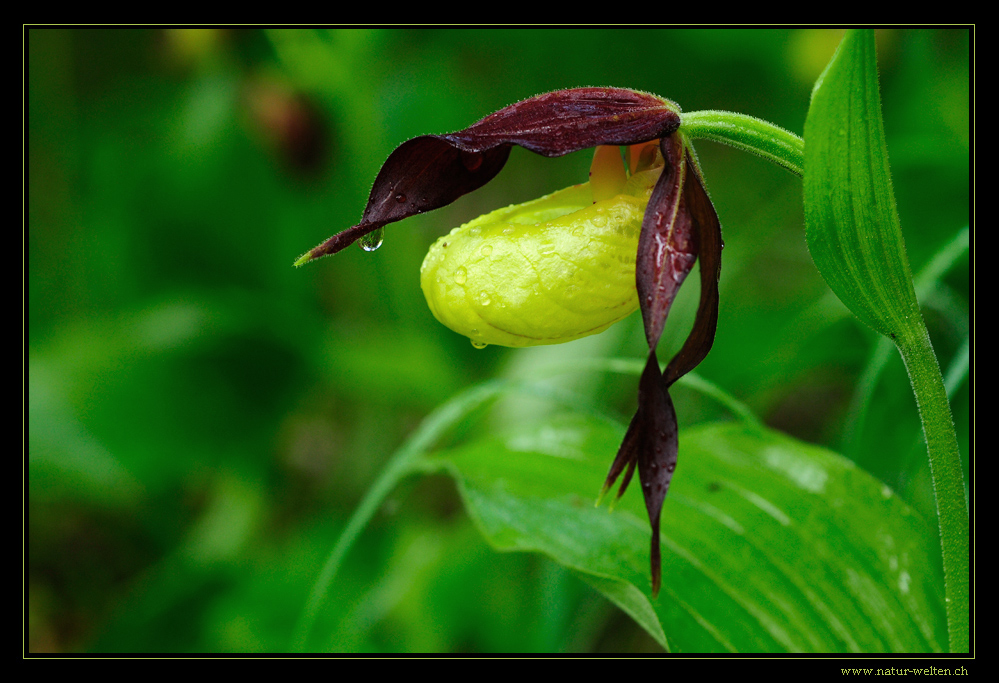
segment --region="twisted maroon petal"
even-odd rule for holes
[[[661,571],[659,533],[661,509],[676,467],[678,454],[678,426],[674,406],[661,376],[657,358],[654,349],[649,355],[640,383],[639,394],[639,412],[643,414],[644,439],[643,448],[638,457],[638,471],[647,511],[652,529],[651,548],[650,556],[653,594],[657,596],[661,583]]]
[[[652,531],[650,557],[653,595],[657,595],[661,586],[660,521],[662,506],[676,467],[679,449],[677,419],[668,389],[675,381],[698,365],[710,349],[714,339],[718,313],[718,278],[720,270],[721,241],[720,224],[686,143],[679,135],[674,134],[660,142],[666,165],[653,191],[643,222],[636,265],[636,282],[649,351],[639,386],[638,409],[630,424],[604,485],[606,491],[627,466],[627,473],[618,494],[623,495],[633,469],[637,467]],[[655,350],[675,296],[697,258],[701,259],[701,297],[694,325],[680,352],[667,365],[665,377],[660,371]]]
[[[692,370],[705,358],[713,344],[718,320],[719,291],[718,286],[723,245],[720,222],[712,203],[705,189],[698,170],[688,149],[687,154],[688,179],[684,188],[684,203],[692,221],[693,233],[692,238],[697,244],[697,252],[700,263],[700,299],[692,330],[681,349],[666,367],[664,378],[667,387]]]

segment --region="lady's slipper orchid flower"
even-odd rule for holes
[[[299,258],[297,265],[334,253],[396,221],[446,205],[491,180],[505,164],[513,144],[552,158],[597,146],[590,182],[482,216],[442,237],[431,248],[421,270],[421,283],[432,312],[442,323],[471,338],[473,345],[523,346],[567,341],[598,332],[640,307],[650,353],[639,383],[638,407],[603,485],[605,493],[623,472],[620,498],[637,468],[652,529],[651,562],[653,595],[658,593],[661,581],[659,531],[661,510],[678,458],[677,418],[667,388],[701,362],[712,345],[717,322],[721,242],[720,223],[704,187],[691,145],[680,130],[680,109],[672,102],[647,93],[616,88],[580,88],[543,94],[509,106],[456,133],[416,137],[404,143],[389,156],[376,179],[360,223],[332,237]],[[655,351],[675,294],[699,257],[701,294],[693,330],[678,353],[661,373]],[[629,146],[627,170],[614,146]]]

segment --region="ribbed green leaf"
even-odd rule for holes
[[[455,476],[469,512],[489,541],[499,549],[542,552],[576,571],[629,614],[665,646],[683,652],[756,652],[941,651],[947,638],[933,530],[886,487],[842,457],[761,428],[735,423],[714,423],[683,431],[678,473],[664,506],[662,527],[663,587],[658,600],[649,599],[648,528],[641,496],[629,491],[612,513],[593,505],[594,495],[623,432],[622,426],[576,415],[501,438],[486,439],[429,459]]]
[[[804,205],[808,245],[813,260],[832,290],[856,316],[880,333],[895,338],[914,328],[906,320],[920,316],[893,194],[881,112],[875,49],[874,31],[849,31],[814,88],[805,127]]]

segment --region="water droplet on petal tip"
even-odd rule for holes
[[[357,239],[359,246],[365,251],[372,252],[378,249],[383,244],[384,228],[379,228]]]

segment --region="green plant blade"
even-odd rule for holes
[[[927,445],[937,507],[946,587],[951,652],[969,650],[970,606],[969,573],[969,516],[955,431],[943,380],[916,298],[892,190],[878,86],[874,31],[849,31],[815,86],[805,128],[804,208],[809,249],[814,262],[832,290],[858,318],[895,342],[905,363],[914,392]]]
[[[848,33],[814,88],[805,127],[805,171],[803,181],[807,243],[814,262],[831,289],[857,317],[885,336],[896,338],[912,327],[909,321],[920,316],[894,199],[882,120],[873,31]]]
[[[649,599],[647,533],[641,496],[627,494],[612,513],[592,505],[597,481],[601,481],[606,459],[622,436],[623,426],[576,415],[502,437],[486,439],[428,458],[428,462],[453,474],[468,510],[487,539],[500,550],[542,552],[575,571],[622,608],[665,647],[682,652],[922,652],[943,650],[947,642],[943,598],[932,528],[881,483],[836,454],[748,424],[713,423],[685,430],[681,438],[680,472],[663,508],[663,588],[657,601]]]

